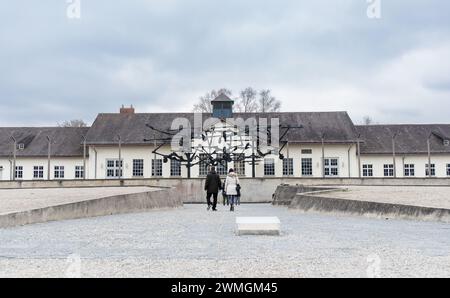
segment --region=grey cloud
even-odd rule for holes
[[[428,100],[434,94],[417,94],[411,102],[409,92],[388,94],[370,83],[379,68],[418,48],[439,46],[450,41],[450,20],[446,17],[450,4],[443,0],[419,1],[382,1],[382,20],[369,20],[366,16],[366,0],[326,1],[265,1],[249,0],[245,1],[141,0],[130,1],[82,0],[82,19],[69,21],[65,15],[66,1],[60,0],[35,2],[18,0],[10,3],[0,13],[0,70],[0,125],[39,124],[51,124],[71,118],[81,118],[91,122],[97,113],[116,111],[122,103],[132,103],[143,111],[178,111],[188,109],[199,96],[210,89],[226,86],[235,90],[251,85],[257,88],[272,88],[275,95],[280,94],[286,108],[300,110],[310,107],[321,111],[340,106],[356,118],[376,112],[377,121],[398,122],[413,120],[420,122],[443,121],[446,116],[441,110],[449,110],[450,106],[439,97],[434,104],[423,107],[421,100]],[[443,83],[432,79],[425,85],[444,93],[448,91]],[[385,100],[375,101],[377,94],[391,100],[395,96],[397,104],[392,109],[386,108]],[[342,98],[352,93],[353,99]],[[405,110],[398,107],[404,102]],[[297,98],[305,94],[310,98]]]

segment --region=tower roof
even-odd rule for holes
[[[233,100],[229,98],[226,94],[222,93],[220,95],[215,98],[215,99],[211,101],[214,102],[234,102]]]

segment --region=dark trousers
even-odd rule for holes
[[[208,206],[211,206],[212,205],[213,210],[215,210],[217,206],[218,193],[207,193],[207,200]],[[211,195],[213,198],[213,203],[211,203]]]

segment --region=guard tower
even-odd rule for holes
[[[217,97],[213,100],[212,99],[211,103],[213,107],[213,117],[216,118],[223,119],[228,118],[232,118],[233,116],[233,109],[234,101],[232,100],[226,95],[222,93]]]

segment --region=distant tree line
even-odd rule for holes
[[[72,119],[74,120],[63,121],[62,123],[58,123],[58,126],[61,127],[87,127],[87,123],[80,119]]]
[[[238,96],[233,96],[233,92],[229,89],[223,88],[217,90],[213,90],[200,97],[198,103],[194,105],[193,111],[195,112],[212,113],[212,108],[211,101],[221,94],[225,94],[226,95],[235,101],[234,110],[236,112],[249,113],[258,112],[262,113],[271,112],[279,112],[281,109],[281,101],[277,99],[271,94],[271,90],[265,89],[258,91],[251,87],[249,87],[239,92]]]
[[[375,122],[372,117],[368,116],[364,116],[362,121],[362,125],[366,125],[366,126],[378,124],[378,122]]]

